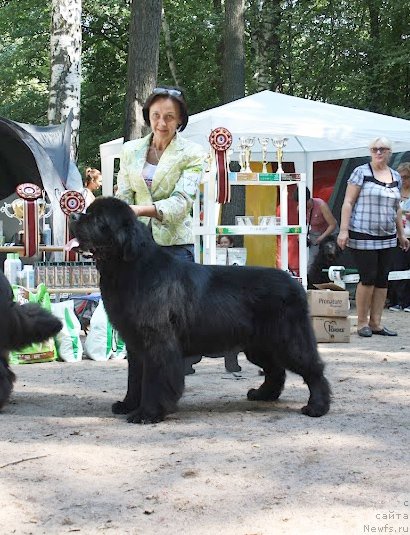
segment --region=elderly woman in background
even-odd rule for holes
[[[174,255],[186,260],[194,261],[194,254],[191,212],[201,179],[206,154],[201,146],[183,138],[180,134],[188,123],[187,105],[182,90],[176,87],[163,86],[155,88],[143,106],[143,117],[146,124],[153,131],[145,137],[124,143],[120,158],[120,168],[117,180],[118,190],[116,196],[128,203],[141,221],[150,227],[154,241]],[[185,373],[195,373],[191,363],[199,362],[199,358],[185,359],[191,361]]]
[[[356,303],[358,318],[357,333],[363,337],[369,337],[373,335],[396,336],[397,333],[381,325],[382,314],[387,295],[388,277],[398,239],[401,248],[406,251],[409,249],[409,243],[404,233],[400,203],[400,193],[402,182],[400,174],[388,166],[392,151],[392,144],[386,137],[380,137],[371,141],[369,145],[372,162],[356,167],[349,178],[341,214],[340,231],[337,242],[343,250],[347,245],[351,250],[361,278],[356,291]]]

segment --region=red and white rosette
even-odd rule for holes
[[[214,149],[217,169],[217,202],[221,204],[230,203],[230,187],[228,175],[228,165],[226,152],[232,144],[232,134],[225,127],[219,127],[211,131],[209,138],[210,145]]]
[[[17,186],[16,191],[17,195],[23,200],[23,229],[24,251],[22,256],[26,257],[30,257],[38,254],[39,248],[39,213],[37,199],[42,198],[42,191],[40,187],[31,183],[24,183]]]
[[[85,207],[85,200],[83,196],[80,192],[68,190],[61,195],[60,200],[60,205],[61,209],[66,216],[65,235],[65,243],[67,243],[74,237],[70,234],[69,223],[69,216],[74,213],[80,213],[84,211]],[[65,250],[65,261],[74,261],[78,260],[78,254],[73,250]]]

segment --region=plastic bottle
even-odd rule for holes
[[[19,258],[18,254],[12,253],[7,253],[6,259],[4,263],[4,273],[7,279],[9,280],[10,284],[17,284],[17,275],[20,270],[21,272],[21,262]]]
[[[5,242],[5,238],[3,232],[3,222],[4,221],[0,220],[0,246],[3,246]]]
[[[34,269],[32,265],[25,265],[23,269],[23,273],[24,287],[28,289],[33,289],[35,285]]]
[[[17,272],[17,285],[22,286],[24,286],[24,271],[22,270]]]
[[[44,245],[50,246],[52,243],[52,235],[50,225],[46,223],[44,223],[43,228],[43,241]]]
[[[16,262],[17,267],[17,271],[22,270],[23,268],[22,263],[20,259],[20,257],[18,253],[14,253],[14,259]]]

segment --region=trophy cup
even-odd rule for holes
[[[238,161],[239,159],[240,171],[241,173],[245,172],[246,164],[246,147],[244,142],[245,138],[241,137],[239,139],[240,141],[238,149],[239,154]]]
[[[264,138],[258,138],[259,142],[262,147],[262,173],[267,173],[267,148],[270,138],[266,137],[262,137]]]
[[[24,202],[22,198],[18,198],[10,203],[5,203],[0,209],[0,213],[4,213],[10,218],[14,218],[18,219],[20,225],[22,225],[24,216]],[[36,203],[38,210],[39,218],[48,218],[51,214],[51,204],[47,204],[42,198],[38,198]]]
[[[31,257],[38,254],[40,241],[39,226],[40,219],[49,217],[51,213],[51,205],[47,204],[44,199],[44,193],[38,185],[30,183],[22,183],[17,186],[16,191],[19,198],[10,203],[6,203],[0,208],[0,212],[4,213],[11,218],[15,218],[19,220],[19,224],[23,226],[23,251],[22,256],[27,257]]]
[[[240,145],[241,151],[240,158],[241,168],[241,172],[252,173],[250,166],[251,149],[255,142],[255,138],[250,138],[240,137]]]
[[[283,154],[283,147],[286,146],[286,142],[288,141],[288,138],[274,138],[273,141],[274,147],[275,145],[276,150],[278,165],[277,173],[282,174],[284,173],[282,166]]]

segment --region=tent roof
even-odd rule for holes
[[[369,141],[376,137],[385,136],[392,140],[394,153],[410,149],[410,121],[374,113],[291,96],[267,90],[191,116],[183,135],[199,143],[205,147],[209,147],[208,136],[212,129],[222,126],[227,128],[234,135],[233,149],[237,152],[239,136],[252,137],[287,137],[288,141],[284,151],[284,160],[290,161],[304,153],[309,153],[311,161],[335,159],[367,155]],[[260,145],[256,138],[252,153],[260,153]],[[276,152],[271,142],[267,149],[272,155]]]
[[[34,183],[47,190],[48,195],[53,195],[56,188],[62,191],[66,188],[69,177],[81,187],[82,183],[78,170],[73,168],[70,162],[70,149],[72,113],[71,111],[65,123],[59,125],[41,126],[19,123],[6,118],[0,117],[0,200],[14,193],[17,185],[24,182]]]

